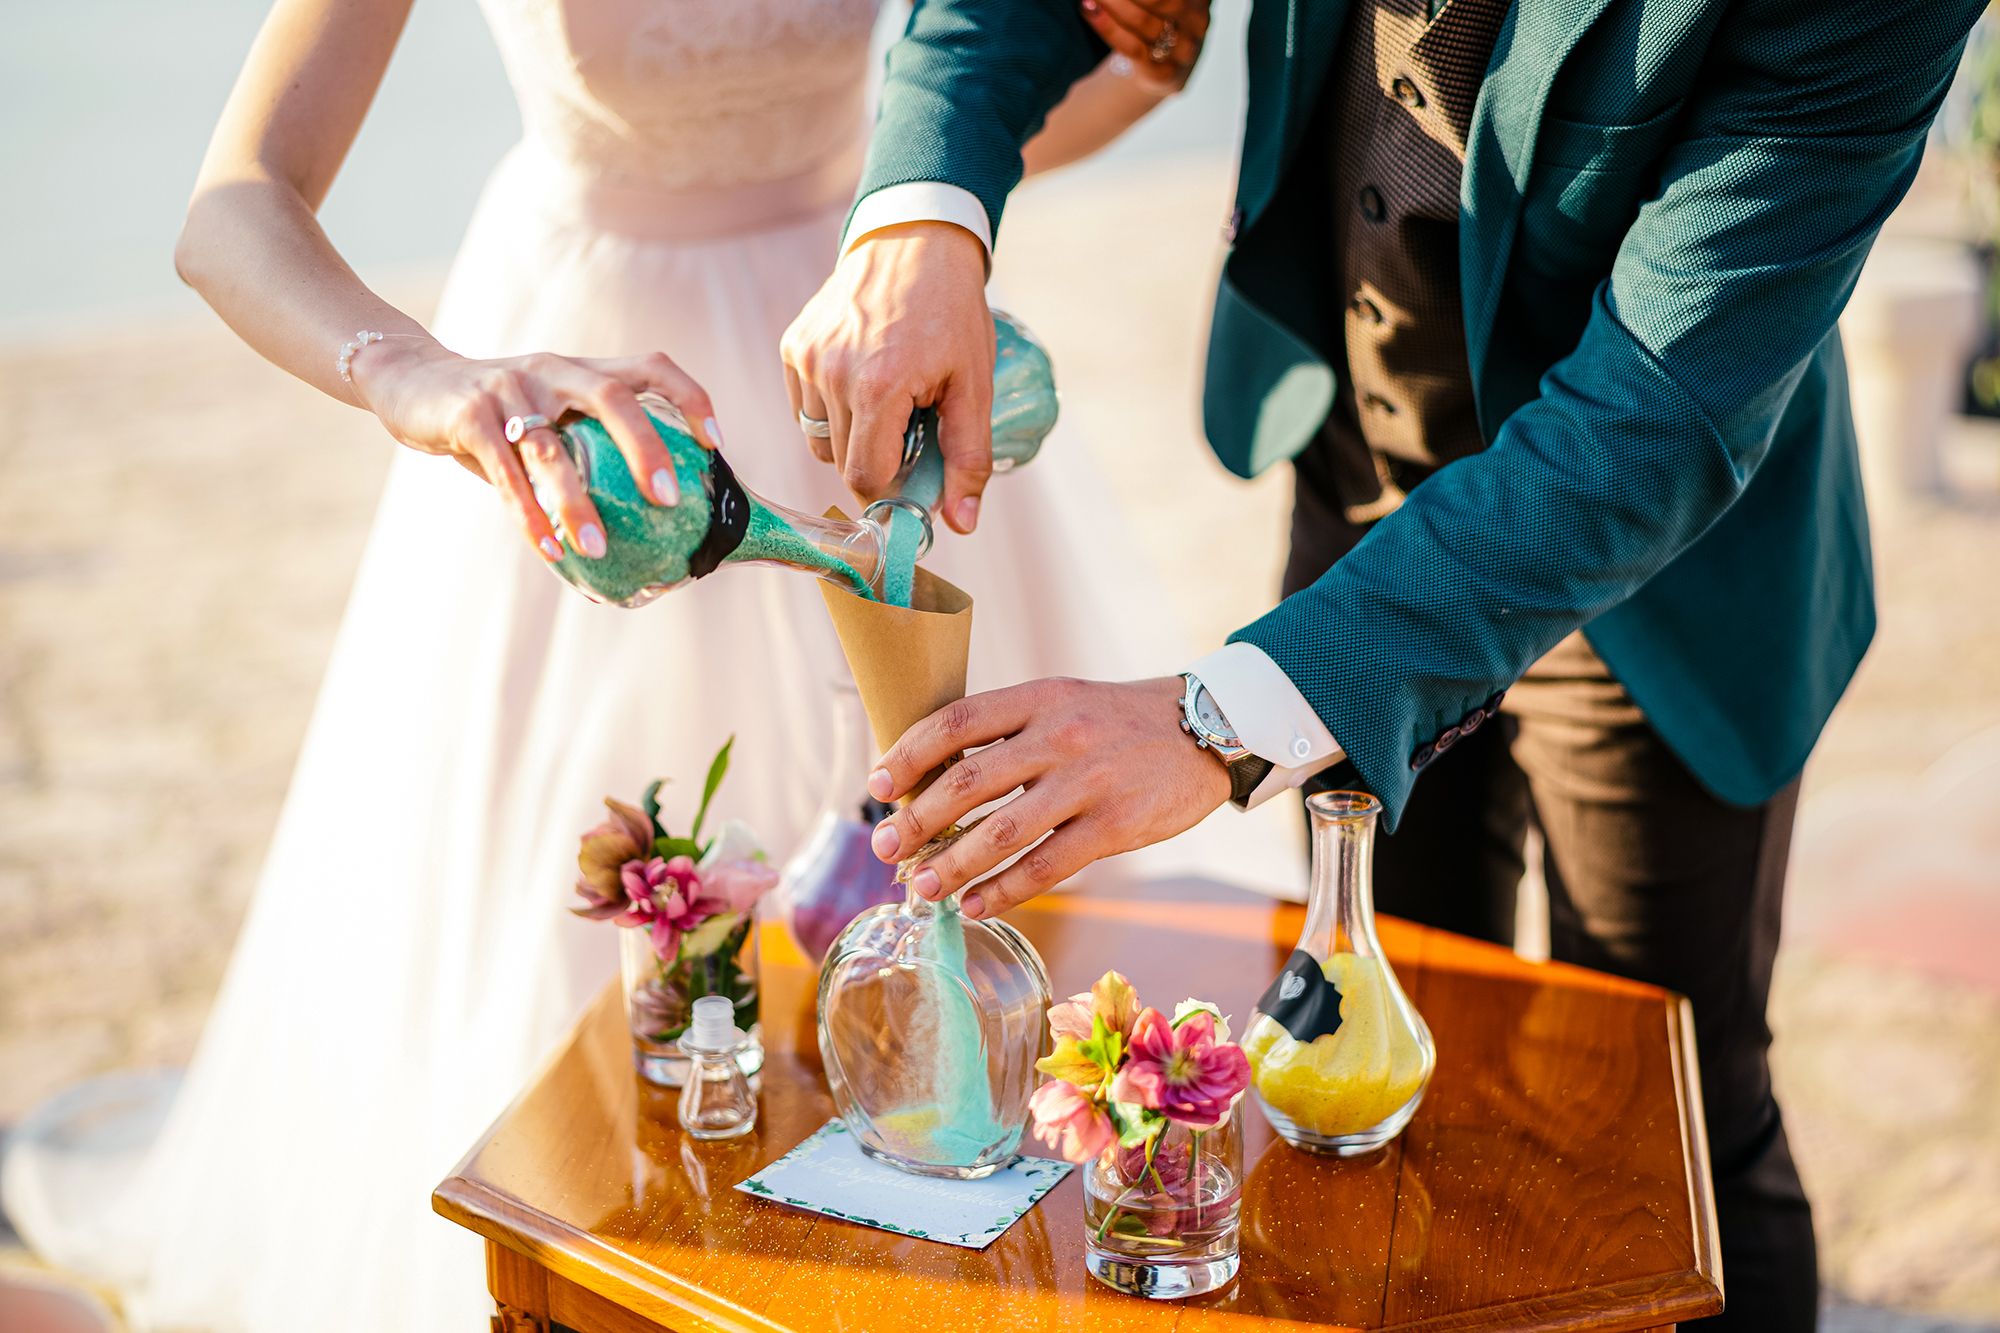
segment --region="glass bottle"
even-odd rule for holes
[[[1045,1051],[1044,1015],[1051,998],[1045,968],[1031,943],[1004,920],[966,920],[954,894],[936,904],[908,891],[900,902],[864,911],[835,939],[820,977],[818,1031],[824,1067],[836,1107],[866,1154],[915,1174],[965,1179],[984,1177],[1013,1159],[1025,1124],[1028,1098],[1040,1079],[1033,1065]]]
[[[712,995],[697,999],[692,1006],[692,1021],[678,1042],[690,1065],[678,1102],[678,1120],[691,1137],[705,1140],[730,1139],[749,1133],[754,1128],[758,1105],[740,1059],[751,1038],[735,1025],[733,1008],[726,996]]]
[[[1312,829],[1312,879],[1304,932],[1283,970],[1261,997],[1243,1041],[1259,1102],[1277,1133],[1295,1147],[1319,1153],[1353,1157],[1380,1147],[1405,1128],[1421,1101],[1435,1066],[1435,1045],[1429,1029],[1405,995],[1376,936],[1372,896],[1372,849],[1380,802],[1366,793],[1338,791],[1318,794],[1306,801]]]
[[[688,433],[677,409],[654,394],[639,397],[672,458],[681,499],[674,506],[657,505],[642,491],[609,433],[596,418],[570,413],[555,427],[604,524],[607,554],[593,561],[565,545],[554,572],[595,601],[637,608],[726,564],[771,564],[814,573],[866,598],[880,596],[886,540],[884,526],[873,517],[847,520],[803,513],[757,495],[739,480],[721,453],[704,450]],[[1057,417],[1058,405],[1048,354],[1027,330],[1003,313],[995,312],[996,350],[993,426],[995,470],[1006,470],[1032,460]],[[935,436],[935,412],[918,412],[906,436],[905,471]],[[537,493],[552,523],[558,523],[554,495]]]
[[[784,868],[780,887],[791,932],[803,952],[817,966],[840,931],[863,910],[898,901],[904,896],[893,869],[875,856],[870,845],[874,826],[891,813],[891,807],[867,795],[864,784],[876,753],[853,680],[844,675],[830,682],[828,691],[835,722],[835,743],[822,810],[799,850]]]

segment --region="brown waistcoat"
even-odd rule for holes
[[[1319,110],[1320,141],[1331,148],[1335,297],[1344,307],[1345,370],[1328,425],[1300,462],[1302,478],[1337,501],[1352,522],[1367,522],[1395,508],[1407,487],[1436,467],[1481,448],[1463,330],[1457,247],[1460,185],[1471,113],[1509,0],[1451,0],[1432,19],[1427,0],[1351,0],[1350,17]]]

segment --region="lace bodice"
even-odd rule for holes
[[[736,185],[778,180],[811,170],[853,146],[863,134],[869,46],[878,0],[481,0],[520,104],[527,137],[558,157],[609,183],[681,188]]]

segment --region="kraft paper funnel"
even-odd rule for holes
[[[965,695],[973,600],[959,588],[921,568],[916,569],[911,608],[867,600],[824,581],[820,586],[878,747],[886,751],[912,725]],[[922,790],[937,774],[928,774],[911,793]]]

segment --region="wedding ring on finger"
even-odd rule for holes
[[[813,417],[801,410],[797,415],[798,422],[802,430],[807,437],[821,439],[830,439],[832,435],[830,420]]]
[[[1176,24],[1171,19],[1163,22],[1162,30],[1150,45],[1149,58],[1155,63],[1164,64],[1169,62],[1177,45],[1179,36]]]
[[[530,431],[551,427],[550,418],[538,413],[509,416],[504,424],[504,436],[508,443],[518,445]]]

